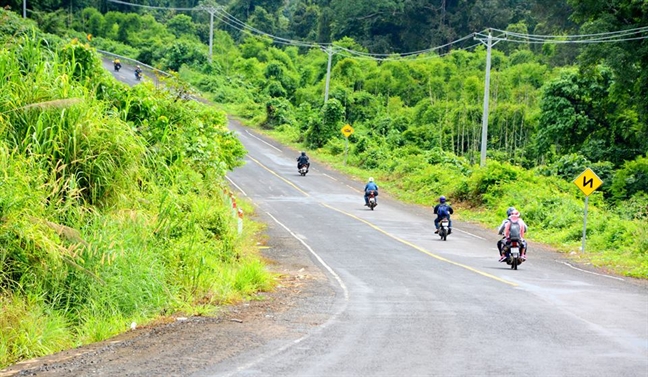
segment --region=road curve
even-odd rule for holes
[[[364,182],[352,180],[312,162],[312,169],[305,178],[296,173],[296,153],[232,121],[229,125],[249,151],[246,165],[227,175],[233,186],[255,203],[263,216],[300,242],[304,250],[327,276],[335,297],[323,310],[325,315],[320,323],[306,324],[300,337],[279,340],[236,356],[202,371],[194,376],[414,376],[648,376],[648,297],[645,282],[605,275],[574,266],[557,253],[531,248],[528,261],[516,272],[497,262],[496,232],[455,221],[455,230],[445,243],[432,234],[433,218],[429,209],[401,204],[382,194],[375,212],[363,207],[362,190]]]

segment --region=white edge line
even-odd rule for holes
[[[272,214],[266,212],[275,222],[281,226],[291,235],[306,247],[309,251],[328,272],[335,278],[342,289],[344,293],[345,300],[349,300],[349,295],[348,290],[346,286],[339,276],[312,248],[286,226],[282,223],[277,220]]]
[[[324,323],[318,327],[318,331],[320,331],[328,326],[344,311],[349,300],[349,295],[347,287],[338,275],[333,270],[330,266],[326,264],[316,252],[306,243],[287,227],[276,219],[273,215],[268,212],[265,213],[273,219],[273,220],[287,231],[291,235],[306,247],[309,251],[319,262],[325,268],[334,276],[344,293],[344,306]],[[291,347],[300,343],[316,332],[311,332],[263,356],[244,365],[237,367],[236,370],[224,376],[231,376],[234,374],[250,368],[262,362],[267,359],[280,353]]]
[[[323,175],[335,181],[339,181],[337,179],[325,173],[323,173]]]
[[[454,228],[452,229],[466,234],[471,236],[482,240],[486,240],[485,238],[478,236],[469,232],[465,231],[462,230],[457,228]]]
[[[231,179],[227,176],[224,177],[238,190],[245,196],[247,197],[248,195]]]
[[[362,193],[362,191],[352,186],[348,185],[346,185],[346,186],[354,191],[359,192],[357,193]]]
[[[282,152],[282,150],[272,145],[260,138],[253,134],[247,130],[246,129],[246,133],[253,137],[254,138],[269,146],[274,149],[280,152]]]
[[[556,262],[564,264],[573,269],[583,272],[599,276],[622,281],[626,281],[622,278],[621,278],[604,274],[601,274],[593,272],[578,268],[574,266],[569,263],[562,261],[556,261]]]

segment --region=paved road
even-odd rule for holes
[[[303,178],[296,171],[296,153],[231,122],[231,127],[249,151],[246,165],[229,174],[232,184],[256,204],[261,212],[302,243],[303,248],[328,276],[336,297],[327,309],[327,320],[304,330],[303,338],[283,342],[278,341],[235,357],[195,375],[284,376],[407,376],[419,375],[452,376],[648,376],[648,294],[644,283],[601,274],[571,265],[558,254],[534,247],[527,262],[516,272],[498,263],[495,232],[455,221],[455,231],[444,243],[432,234],[432,216],[428,209],[400,204],[382,195],[374,212],[364,207],[361,190],[365,182],[354,181],[323,168],[313,161],[311,172]]]
[[[118,71],[114,71],[114,66],[112,62],[112,58],[103,57],[102,60],[103,67],[107,70],[112,73],[114,77],[120,81],[132,86],[140,82],[142,82],[135,79],[135,66],[127,62],[122,62],[122,68]],[[145,77],[144,79],[156,80],[155,76],[144,70],[143,73]]]

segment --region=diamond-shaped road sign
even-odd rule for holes
[[[347,124],[343,127],[342,127],[341,131],[344,135],[344,136],[348,138],[354,131],[353,127],[348,124]]]
[[[580,174],[573,182],[586,196],[588,196],[599,187],[600,187],[603,182],[590,168],[588,168]]]

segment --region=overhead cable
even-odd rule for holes
[[[603,37],[611,35],[626,34],[633,34],[637,33],[648,32],[648,26],[636,28],[614,31],[610,32],[606,32],[591,34],[562,35],[546,35],[528,34],[520,33],[498,29],[493,28],[492,30],[508,35],[512,35],[516,36],[532,38],[540,38],[544,39],[551,38],[569,38],[599,37]]]
[[[179,8],[159,7],[155,6],[143,5],[132,3],[125,2],[117,0],[107,0],[107,1],[120,4],[151,9],[167,10],[186,11],[193,11],[198,10],[195,8]]]
[[[535,44],[539,43],[562,44],[583,44],[606,43],[621,42],[635,40],[639,40],[648,38],[648,27],[636,28],[616,31],[591,34],[567,35],[542,35],[526,34],[496,29],[491,29],[502,34],[496,38],[505,39],[510,42],[517,43],[531,43]],[[478,33],[481,37],[487,37],[482,33]]]

